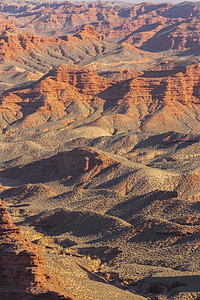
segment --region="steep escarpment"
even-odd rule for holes
[[[28,57],[32,60],[33,68],[39,58],[41,53],[49,57],[52,61],[49,62],[49,65],[56,63],[56,60],[62,60],[62,58],[69,61],[74,62],[84,58],[85,57],[95,56],[97,54],[101,52],[101,48],[105,50],[109,45],[109,44],[103,41],[104,39],[95,29],[94,27],[90,25],[86,26],[73,36],[74,35],[64,35],[61,39],[49,37],[50,38],[42,38],[32,33],[25,33],[21,31],[17,30],[12,20],[2,19],[1,17],[0,22],[0,35],[1,41],[0,45],[1,53],[0,59],[11,59],[17,62],[24,63]],[[76,48],[72,50],[72,46]],[[66,52],[70,50],[70,54]],[[48,65],[48,61],[46,61],[46,65]],[[31,65],[31,62],[28,63]]]
[[[92,70],[82,69],[76,66],[72,67],[66,65],[62,65],[58,67],[57,68],[50,71],[47,76],[51,79],[55,80],[57,84],[57,82],[63,82],[64,84],[68,84],[74,87],[78,90],[78,92],[83,94],[87,96],[93,96],[98,94],[102,91],[109,87],[110,83],[109,80],[107,80],[97,75],[95,71]]]
[[[17,26],[22,27],[22,22],[23,24],[24,30],[28,31],[28,29],[45,36],[51,34],[54,30],[54,35],[59,36],[65,33],[79,30],[81,26],[88,24],[94,24],[98,31],[106,35],[107,40],[117,41],[123,38],[127,38],[135,33],[135,37],[131,40],[137,44],[138,40],[142,40],[143,41],[152,36],[157,31],[162,28],[171,21],[172,23],[177,21],[175,16],[172,21],[161,15],[163,14],[173,6],[170,4],[163,4],[157,5],[149,3],[134,5],[105,4],[93,3],[80,5],[65,3],[53,3],[49,5],[45,4],[38,5],[35,9],[34,5],[28,9],[29,13],[32,13],[32,22],[27,18],[26,14],[23,14],[24,6],[14,8],[4,5],[1,11],[4,15],[10,15],[19,16],[14,20]],[[149,26],[154,30],[150,31]],[[144,27],[144,30],[139,29]]]
[[[182,72],[178,72],[174,75],[170,76],[166,76],[164,71],[153,72],[146,73],[142,76],[113,85],[101,94],[101,97],[107,100],[112,110],[109,111],[109,117],[105,115],[92,123],[98,126],[106,126],[110,128],[114,125],[116,129],[121,130],[120,124],[129,129],[132,129],[144,131],[149,130],[155,132],[165,132],[165,130],[177,130],[181,132],[188,132],[193,129],[196,133],[200,129],[198,120],[199,112],[199,65],[195,66],[190,66],[182,69]]]
[[[49,130],[47,124],[51,123],[57,128],[61,128],[66,125],[69,130],[81,126],[93,126],[106,130],[110,135],[116,130],[121,132],[133,129],[141,131],[156,131],[165,132],[171,130],[183,132],[193,131],[198,133],[199,127],[199,90],[200,70],[199,65],[190,66],[182,68],[180,72],[173,74],[173,69],[170,76],[166,76],[164,71],[156,71],[147,72],[142,76],[132,79],[118,82],[107,79],[97,75],[95,71],[77,66],[61,65],[50,71],[38,81],[24,88],[11,89],[1,94],[1,117],[0,124],[5,133],[10,133],[43,125]]]
[[[14,225],[11,221],[7,211],[0,201],[0,233],[1,237],[0,248],[0,263],[1,267],[0,290],[0,299],[13,299],[21,298],[29,300],[34,299],[50,299],[54,300],[63,299],[72,299],[72,298],[62,295],[56,292],[57,286],[55,289],[52,283],[52,279],[49,280],[50,277],[46,274],[42,265],[43,260],[35,246],[22,237],[21,231],[19,227]]]
[[[182,71],[172,76],[161,76],[166,74],[164,71],[157,72],[149,71],[150,75],[149,77],[148,72],[143,76],[135,79],[131,81],[130,85],[130,91],[128,97],[132,95],[136,102],[143,99],[150,97],[155,100],[163,101],[164,103],[175,102],[179,102],[185,104],[192,103],[198,103],[199,93],[199,83],[200,69],[199,65],[195,66],[191,66],[187,67]]]
[[[17,59],[15,55],[16,52],[21,52],[21,54],[26,54],[26,51],[33,51],[33,47],[39,46],[41,42],[41,38],[36,36],[32,34],[25,34],[22,32],[17,31],[14,24],[11,20],[1,19],[0,20],[0,25],[1,41],[0,46],[1,54],[0,59],[7,58],[11,59],[15,58],[16,61]],[[20,58],[18,57],[18,61],[20,61]]]
[[[104,36],[100,34],[95,30],[94,26],[88,24],[84,26],[78,33],[73,36],[75,36],[81,39],[82,40],[87,39],[85,38],[91,37],[95,38],[101,41],[102,41],[106,38]]]

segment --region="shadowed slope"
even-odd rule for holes
[[[55,292],[58,287],[54,288],[52,282],[47,280],[48,277],[44,272],[42,264],[43,261],[36,247],[22,237],[20,228],[14,225],[11,221],[6,210],[0,202],[0,233],[1,237],[0,248],[0,263],[1,267],[0,292],[0,299],[5,299],[9,300],[11,299],[22,298],[26,300],[39,299],[50,299],[54,300],[65,299],[73,299],[62,295]]]
[[[42,181],[45,182],[53,180],[57,180],[62,178],[69,179],[74,177],[76,178],[85,173],[87,173],[89,177],[93,177],[97,174],[103,169],[105,169],[109,166],[117,162],[108,156],[105,155],[100,152],[95,150],[91,148],[78,148],[71,151],[67,151],[56,155],[49,158],[26,165],[21,167],[17,167],[9,169],[2,171],[2,175],[7,176],[11,178],[19,178],[26,183],[33,182],[40,182],[42,177]],[[83,181],[87,181],[87,177]]]

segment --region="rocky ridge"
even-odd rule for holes
[[[75,128],[80,125],[96,126],[111,133],[115,130],[120,130],[122,124],[124,124],[123,130],[134,128],[141,131],[155,131],[158,123],[159,125],[159,131],[173,130],[177,129],[181,132],[198,132],[199,128],[198,113],[199,115],[199,86],[200,70],[199,65],[191,66],[186,67],[183,71],[170,76],[161,77],[159,72],[151,73],[154,77],[150,77],[145,75],[129,80],[119,82],[110,80],[99,76],[92,70],[75,66],[61,65],[53,69],[38,81],[25,88],[11,89],[1,94],[1,118],[0,122],[2,130],[8,133],[30,128],[53,122],[59,122],[55,124],[58,129],[68,125],[68,129]],[[74,108],[76,111],[76,117],[74,114]],[[104,111],[104,115],[100,114]]]
[[[54,37],[43,38],[31,33],[25,33],[16,29],[12,20],[1,19],[0,26],[0,84],[0,89],[4,89],[9,88],[14,85],[31,82],[40,78],[52,68],[64,63],[67,63],[72,65],[76,64],[89,67],[94,70],[101,72],[109,71],[110,77],[112,77],[112,72],[118,71],[118,75],[122,74],[122,78],[130,77],[142,69],[146,69],[148,64],[152,62],[154,58],[146,52],[137,49],[127,44],[112,44],[105,41],[103,36],[96,31],[92,25],[86,25],[73,35],[67,34],[59,38]],[[133,62],[137,62],[136,66]],[[127,72],[124,68],[128,68]]]
[[[88,178],[92,178],[94,177],[103,170],[117,163],[115,160],[104,154],[91,148],[78,148],[71,151],[58,153],[58,154],[45,160],[33,163],[20,168],[8,169],[1,174],[10,177],[25,179],[25,183],[29,182],[38,183],[42,177],[44,182],[59,178],[75,178],[85,174],[85,178],[83,178],[82,183],[87,183]],[[29,171],[31,167],[34,170],[29,177]]]
[[[197,38],[199,31],[199,4],[190,2],[178,4],[166,3],[159,4],[149,3],[145,3],[134,5],[122,3],[103,3],[95,2],[81,5],[69,2],[63,3],[45,3],[25,5],[12,5],[1,3],[1,7],[0,12],[1,16],[14,18],[15,25],[24,31],[39,34],[42,36],[61,36],[79,31],[81,27],[88,24],[93,25],[100,34],[105,36],[106,40],[112,42],[125,41],[133,45],[142,49],[148,49],[153,52],[172,50],[178,53],[183,53],[188,50],[192,53],[197,53],[199,46],[199,39]]]

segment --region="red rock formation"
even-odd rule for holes
[[[155,130],[157,125],[161,131],[165,126],[166,130],[178,130],[182,131],[181,126],[181,122],[178,124],[176,115],[179,115],[181,119],[187,118],[185,110],[190,110],[192,105],[199,105],[199,89],[200,69],[199,65],[195,66],[186,67],[186,71],[184,73],[180,72],[172,76],[164,77],[159,76],[155,78],[143,77],[138,77],[129,82],[126,94],[117,101],[118,105],[124,107],[129,110],[129,114],[133,114],[130,110],[134,111],[134,118],[136,116],[134,108],[139,106],[143,109],[137,114],[141,114],[140,119],[142,116],[142,130],[153,128],[151,129]],[[194,125],[188,123],[188,127],[193,126],[193,129],[197,130],[197,123]],[[191,122],[195,121],[195,115],[194,118]]]
[[[84,56],[89,57],[97,55],[97,48],[101,49],[104,45],[104,39],[102,35],[95,31],[94,27],[90,25],[86,26],[82,29],[74,36],[70,35],[65,35],[61,39],[49,37],[50,38],[42,38],[36,35],[29,32],[25,33],[16,29],[13,22],[11,20],[1,19],[0,17],[0,60],[8,58],[23,64],[26,62],[26,64],[31,65],[31,62],[27,62],[29,57],[29,60],[34,60],[42,52],[42,56],[48,56],[51,61],[52,55],[55,59],[59,59],[59,65],[62,57],[65,57],[65,61],[72,61],[72,62],[80,60],[79,56],[84,57]],[[48,65],[48,57],[45,63]],[[84,48],[83,45],[83,41],[84,39]]]
[[[87,68],[81,68],[74,66],[73,67],[66,65],[60,65],[60,66],[52,70],[48,73],[48,75],[50,79],[55,81],[56,83],[56,89],[58,84],[57,82],[63,82],[61,83],[66,84],[70,85],[78,90],[78,92],[85,94],[83,95],[93,96],[99,93],[109,87],[109,81],[97,75],[95,71],[86,69]],[[52,83],[51,85],[51,90],[52,88]]]
[[[20,102],[24,106],[24,110],[29,110],[30,105],[32,108],[32,114],[29,114],[23,121],[23,128],[28,128],[46,123],[48,119],[56,120],[61,118],[66,115],[65,109],[73,102],[79,102],[86,103],[91,100],[93,96],[100,93],[101,91],[106,89],[110,85],[110,81],[98,76],[95,71],[77,67],[71,67],[67,65],[62,65],[52,70],[40,80],[38,81],[29,88],[20,90],[18,89],[8,93],[4,93],[1,98],[0,113],[2,117],[0,121],[2,127],[6,127],[8,123],[12,123],[15,120],[21,119],[23,115],[20,111]],[[83,112],[82,119],[85,115]]]
[[[39,299],[50,299],[54,300],[65,299],[71,299],[56,292],[56,288],[54,289],[49,283],[47,279],[48,277],[44,272],[42,264],[43,261],[36,247],[25,239],[22,236],[20,228],[12,223],[8,215],[7,211],[0,202],[0,234],[1,238],[0,243],[0,264],[1,268],[0,273],[0,299],[4,299],[8,300],[15,299],[22,299],[26,300]]]
[[[75,36],[79,38],[84,40],[85,39],[89,37],[95,38],[101,40],[99,41],[103,41],[105,38],[104,36],[100,34],[95,30],[94,26],[90,25],[85,25],[78,33],[73,36]]]
[[[111,131],[118,130],[133,128],[139,130],[154,130],[159,129],[162,133],[170,130],[183,132],[188,131],[191,126],[195,133],[199,130],[200,126],[192,107],[196,107],[198,112],[199,99],[200,91],[199,93],[200,65],[185,67],[183,71],[170,76],[161,77],[159,72],[157,77],[151,78],[148,74],[129,80],[117,83],[99,76],[94,71],[76,66],[62,65],[53,69],[40,80],[25,89],[14,89],[1,95],[0,116],[1,114],[0,123],[1,128],[7,128],[7,133],[26,128],[31,128],[52,121],[59,120],[66,115],[66,110],[71,104],[76,103],[80,108],[75,118],[83,119],[87,118],[95,109],[98,109],[98,104],[102,101],[112,108],[103,115],[94,120],[91,124]],[[66,121],[65,126],[73,121]],[[10,123],[15,123],[11,128]],[[15,122],[21,120],[18,124]]]
[[[19,55],[19,53],[17,57],[16,54],[17,52],[27,54],[28,52],[32,52],[36,46],[40,47],[42,40],[41,38],[35,35],[31,34],[24,34],[26,33],[16,31],[14,24],[11,20],[0,19],[0,59],[7,58],[13,59],[20,62],[21,60]]]
[[[148,77],[139,77],[131,81],[129,86],[131,91],[127,94],[126,99],[131,103],[135,104],[140,102],[141,100],[146,103],[153,100],[165,103],[169,103],[177,101],[185,104],[192,103],[199,103],[199,85],[198,85],[200,77],[200,65],[196,66],[190,66],[186,68],[184,73],[180,72],[174,75],[175,76],[160,77],[160,73],[157,77],[152,78]],[[155,73],[151,75],[155,75]]]
[[[167,3],[158,4],[146,3],[135,5],[110,4],[106,3],[74,4],[66,2],[64,3],[56,3],[27,6],[28,5],[14,6],[10,6],[2,3],[0,7],[0,13],[4,16],[11,16],[15,18],[15,22],[17,26],[28,32],[32,31],[34,33],[45,36],[51,36],[53,31],[54,36],[62,36],[72,32],[78,32],[79,38],[84,39],[84,32],[90,35],[95,33],[89,24],[93,25],[100,34],[99,36],[95,32],[96,38],[102,39],[102,35],[106,37],[106,40],[114,42],[121,41],[125,41],[137,47],[148,50],[154,51],[175,50],[181,52],[189,49],[192,53],[197,53],[199,46],[199,26],[200,12],[199,5],[194,3],[184,3],[176,5]],[[83,31],[79,32],[84,25],[87,25]],[[29,14],[25,14],[28,10],[32,16],[31,20]]]
[[[48,72],[52,67],[60,65],[62,62],[71,64],[78,63],[86,65],[95,70],[104,70],[107,63],[110,71],[110,60],[113,60],[114,55],[114,66],[120,65],[119,66],[122,72],[117,74],[122,78],[131,77],[131,71],[129,75],[123,66],[127,64],[127,59],[136,60],[140,62],[137,66],[144,63],[152,58],[143,51],[139,50],[134,47],[127,44],[124,44],[119,47],[118,45],[108,43],[104,41],[104,37],[96,31],[94,27],[90,25],[85,25],[76,35],[65,35],[60,38],[42,38],[30,33],[25,33],[16,29],[10,20],[0,19],[0,60],[2,61],[0,73],[0,87],[5,88],[2,84],[5,80],[9,88],[11,84],[17,84],[41,78],[43,74]],[[7,73],[4,75],[3,66]],[[100,56],[104,53],[106,53],[105,57]],[[93,60],[96,56],[97,58],[93,64]],[[8,64],[10,64],[9,69]]]
[[[78,31],[84,25],[91,24],[95,24],[95,28],[102,34],[105,34],[107,39],[113,41],[117,41],[128,36],[132,32],[140,28],[153,24],[152,25],[159,28],[151,32],[148,28],[140,32],[142,41],[145,35],[150,37],[170,22],[174,22],[176,21],[176,17],[171,21],[161,15],[166,11],[170,9],[173,5],[169,4],[164,4],[156,5],[147,3],[136,5],[123,6],[117,5],[93,3],[80,5],[65,2],[65,3],[42,4],[37,6],[37,8],[33,7],[17,6],[10,7],[2,4],[1,12],[5,15],[13,14],[21,17],[15,19],[16,23],[19,27],[22,27],[22,19],[25,25],[23,29],[29,32],[31,28],[36,33],[44,35],[51,35],[53,30],[56,36],[66,34],[66,32]],[[34,17],[32,19],[30,25],[30,20],[28,20],[24,14],[25,9],[31,11]],[[136,35],[133,43],[137,43],[140,37]],[[158,22],[160,26],[157,26]]]

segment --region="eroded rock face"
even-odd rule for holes
[[[91,37],[99,39],[101,41],[103,41],[105,39],[104,35],[99,34],[95,29],[95,27],[91,25],[87,24],[89,25],[85,25],[77,34],[74,35],[77,37],[81,39],[82,40],[86,39],[87,37]]]
[[[0,89],[3,83],[7,83],[8,87],[23,82],[39,79],[51,69],[63,63],[73,64],[76,63],[83,65],[90,65],[93,70],[104,70],[105,64],[106,63],[110,64],[114,52],[117,65],[124,71],[123,64],[127,64],[127,58],[138,59],[142,62],[145,57],[149,58],[148,54],[129,45],[129,50],[128,48],[104,41],[104,35],[98,33],[92,25],[87,25],[82,28],[75,34],[65,34],[59,37],[50,37],[42,38],[34,34],[30,30],[26,33],[15,28],[13,22],[2,18],[0,13],[0,59],[2,62],[0,70]],[[92,58],[100,56],[100,62],[95,62],[93,66]],[[102,59],[101,56],[104,53],[108,54]],[[4,74],[6,69],[6,77]]]
[[[175,26],[174,25],[172,29],[169,33],[168,29],[164,30],[161,36],[157,35],[154,36],[143,44],[141,48],[148,51],[155,51],[174,50],[178,52],[190,54],[191,53],[198,53],[200,44],[200,41],[198,37],[200,29],[200,24],[198,19],[192,18],[191,19],[184,21],[181,22]]]
[[[68,65],[60,65],[52,70],[40,80],[35,83],[26,89],[19,90],[19,89],[4,93],[1,98],[0,113],[2,117],[0,121],[0,127],[5,128],[7,124],[18,120],[23,119],[20,127],[29,128],[43,124],[50,120],[54,121],[66,116],[66,108],[70,106],[73,103],[77,103],[80,108],[77,113],[77,117],[83,118],[87,117],[89,112],[87,102],[91,100],[93,96],[105,89],[110,85],[110,81],[98,76],[95,71],[76,67],[71,67]],[[21,113],[21,103],[24,106]],[[25,112],[26,118],[22,119]]]
[[[41,44],[42,40],[41,38],[33,34],[26,34],[22,32],[18,32],[12,20],[0,19],[0,58],[1,60],[6,58],[10,59],[14,59],[16,61],[20,62],[22,61],[19,56],[17,58],[16,52],[21,53],[27,55],[26,51],[32,52],[35,47],[41,48]]]
[[[41,38],[41,37],[29,32],[27,33],[17,30],[12,20],[0,18],[0,59],[6,59],[4,58],[12,59],[17,62],[24,63],[24,54],[25,56],[29,55],[33,60],[37,55],[36,53],[42,51],[44,56],[50,54],[50,58],[51,60],[51,55],[56,53],[55,57],[57,56],[58,59],[62,57],[62,55],[67,57],[67,51],[72,50],[71,47],[78,48],[82,46],[78,45],[83,42],[86,43],[86,49],[87,47],[87,43],[89,43],[88,55],[90,54],[89,51],[94,52],[92,48],[95,48],[95,41],[97,42],[96,48],[98,48],[98,43],[103,42],[104,40],[104,36],[97,32],[92,25],[87,25],[85,26],[73,36],[74,35],[65,35],[60,39],[51,37],[47,38]],[[79,59],[79,53],[76,54],[74,59],[74,53],[68,56],[72,56],[72,60]],[[93,41],[93,46],[91,45]],[[47,48],[50,47],[50,50]]]
[[[38,5],[36,9],[33,5],[12,6],[2,3],[0,10],[4,15],[14,14],[20,16],[16,22],[19,27],[25,24],[24,29],[28,31],[28,26],[30,32],[30,26],[33,31],[38,32],[42,35],[47,35],[54,31],[57,36],[70,31],[77,31],[84,25],[90,24],[95,24],[96,29],[104,35],[105,34],[107,39],[113,41],[117,41],[123,38],[137,45],[140,45],[165,26],[175,23],[180,18],[172,17],[169,19],[163,16],[166,10],[170,10],[173,5],[167,3],[158,5],[147,3],[131,6],[133,5],[125,6],[95,3],[79,5],[66,3],[60,3],[44,4]],[[31,23],[23,14],[26,10],[30,12],[35,16]],[[147,27],[147,30],[136,30],[144,26],[152,26],[152,32]],[[130,31],[134,33],[129,37]],[[41,14],[43,18],[40,18]]]
[[[38,299],[50,299],[54,300],[63,299],[72,299],[58,293],[50,286],[42,264],[43,260],[35,246],[22,237],[20,228],[12,223],[8,214],[7,210],[3,207],[0,201],[0,264],[0,299],[23,299],[27,300]]]
[[[85,36],[94,34],[93,25],[100,34],[95,34],[97,38],[101,40],[105,36],[106,40],[114,42],[125,41],[137,47],[155,52],[170,50],[182,52],[189,51],[196,54],[200,46],[199,37],[199,25],[200,11],[198,3],[184,3],[176,5],[169,3],[156,4],[150,3],[144,3],[136,5],[128,5],[105,3],[74,4],[66,2],[64,3],[38,4],[36,7],[34,4],[28,5],[11,5],[0,2],[0,13],[4,16],[14,16],[16,25],[24,31],[36,33],[43,36],[48,36],[54,34],[54,36],[61,36],[67,33],[76,32],[83,41]],[[85,24],[87,26],[79,32]],[[30,12],[33,17],[30,20]],[[29,14],[24,13],[29,11]]]
[[[70,85],[78,89],[79,92],[84,94],[87,95],[93,96],[97,94],[109,87],[109,80],[107,80],[102,77],[98,76],[96,72],[92,70],[89,70],[85,68],[79,68],[75,66],[71,66],[64,64],[63,64],[52,70],[51,70],[47,76],[57,82],[62,82]]]
[[[58,126],[61,126],[70,124],[70,128],[75,128],[73,121],[86,119],[101,107],[102,114],[98,114],[92,118],[90,125],[99,127],[108,130],[112,133],[116,130],[157,130],[159,127],[159,132],[175,131],[186,132],[192,127],[194,132],[198,132],[200,128],[199,119],[199,94],[200,66],[196,65],[187,67],[183,71],[170,76],[161,77],[159,73],[157,77],[142,76],[129,80],[118,82],[114,82],[97,75],[95,71],[83,68],[63,64],[53,69],[38,81],[26,88],[9,90],[1,95],[0,114],[0,127],[10,133],[23,129],[31,128],[66,117],[70,111],[72,116]]]
[[[168,77],[157,75],[152,72],[153,77],[139,77],[131,81],[130,85],[130,91],[127,95],[129,99],[133,98],[134,103],[138,103],[142,101],[147,103],[152,100],[161,102],[165,103],[169,103],[177,101],[184,104],[193,103],[191,102],[197,103],[199,100],[199,86],[200,70],[200,66],[198,65],[196,66],[190,66],[186,67],[185,72],[180,72],[172,76],[166,76]]]

